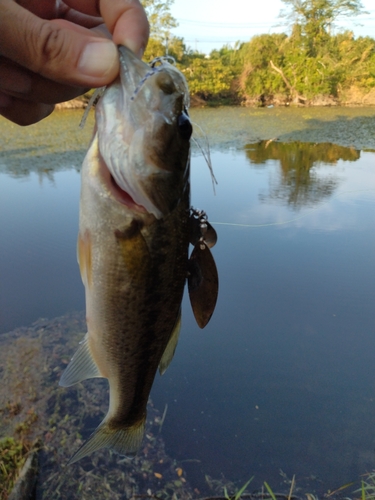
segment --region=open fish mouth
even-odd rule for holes
[[[141,213],[147,213],[147,209],[143,206],[135,202],[135,201],[129,193],[119,186],[115,179],[111,173],[102,157],[100,157],[99,170],[100,176],[104,184],[113,198],[118,202],[125,206],[131,210],[137,211]]]
[[[117,201],[135,210],[152,214],[157,219],[161,219],[174,208],[176,201],[175,190],[183,179],[183,173],[187,168],[189,157],[189,142],[191,130],[190,122],[187,117],[184,122],[180,117],[185,117],[188,94],[187,84],[183,75],[167,61],[161,60],[159,65],[151,66],[138,59],[127,47],[119,47],[120,67],[119,77],[108,87],[98,103],[96,111],[97,120],[98,142],[103,171],[108,168],[110,175],[104,171],[104,177],[107,181],[107,187]],[[185,133],[186,124],[190,126],[189,133]]]

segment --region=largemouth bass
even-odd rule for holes
[[[153,68],[142,62],[127,48],[119,47],[121,72],[118,79],[106,89],[96,107],[96,126],[91,144],[83,164],[78,245],[78,259],[86,297],[87,334],[61,378],[60,385],[67,387],[91,377],[105,377],[109,380],[110,403],[107,415],[96,430],[71,459],[70,464],[100,448],[108,447],[123,455],[132,455],[139,449],[144,433],[147,401],[158,366],[163,374],[173,357],[181,324],[181,304],[184,286],[188,273],[189,228],[191,224],[189,171],[190,167],[190,139],[192,128],[188,114],[189,96],[185,78],[176,67],[163,60]],[[198,265],[198,280],[190,279],[193,290],[205,290],[199,284],[209,281]],[[204,230],[199,238],[201,251],[209,250],[204,241]],[[198,226],[203,228],[205,221],[199,220]]]

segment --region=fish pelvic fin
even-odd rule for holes
[[[160,375],[163,375],[172,361],[177,345],[181,328],[181,310],[180,310],[174,327],[170,338],[160,361],[159,366],[159,371]]]
[[[59,382],[59,386],[68,387],[77,383],[90,378],[102,377],[101,373],[92,356],[89,348],[88,339],[88,335],[87,332],[78,349],[71,360],[69,364],[63,373]]]
[[[77,451],[70,459],[67,465],[70,465],[98,450],[102,448],[108,448],[116,452],[121,455],[129,457],[134,457],[140,446],[144,435],[146,419],[146,414],[143,419],[130,427],[114,428],[110,424],[110,420],[106,417],[94,432],[88,439]]]

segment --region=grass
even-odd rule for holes
[[[5,500],[12,489],[19,472],[23,466],[30,448],[28,444],[23,439],[17,440],[11,437],[7,437],[0,439],[0,498]]]
[[[228,495],[227,489],[228,488],[224,487],[224,494],[226,499],[229,500],[239,500],[249,484],[253,480],[254,476],[252,476],[249,481],[248,481],[233,495],[232,496]]]
[[[360,493],[361,495],[361,500],[375,500],[375,471],[372,472],[365,475],[365,479],[362,479],[361,484],[361,488],[355,491],[355,493]]]

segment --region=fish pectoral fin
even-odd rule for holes
[[[63,373],[59,382],[59,386],[68,387],[87,379],[98,377],[102,377],[98,367],[93,359],[89,348],[88,339],[88,335],[87,332],[78,349],[71,360],[69,364]]]
[[[67,465],[70,465],[76,462],[82,458],[102,448],[109,448],[124,456],[133,457],[139,449],[144,435],[146,415],[141,421],[129,427],[119,428],[111,428],[110,422],[106,417],[94,432],[70,459]]]
[[[179,337],[181,326],[181,309],[179,313],[174,327],[170,338],[163,354],[161,360],[159,364],[159,370],[160,376],[164,374],[172,360],[176,349]]]

